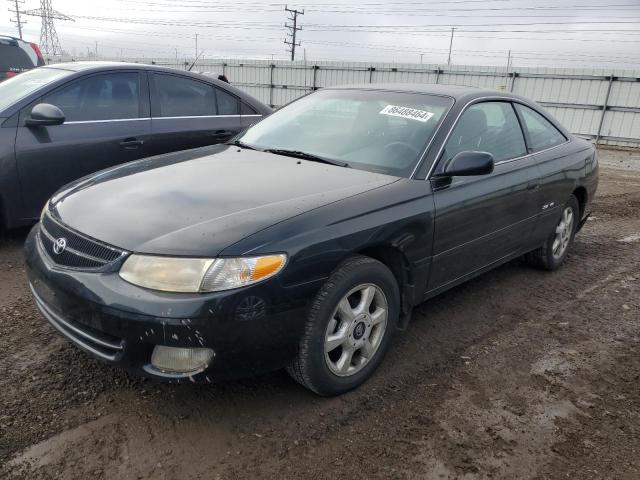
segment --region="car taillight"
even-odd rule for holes
[[[6,78],[11,78],[17,75],[17,72],[9,71],[7,72],[6,73]]]
[[[34,51],[35,52],[38,59],[38,66],[41,66],[45,64],[44,58],[38,45],[34,43],[30,43],[31,47]]]

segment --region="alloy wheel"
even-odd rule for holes
[[[374,284],[361,284],[350,290],[340,301],[335,309],[326,329],[324,345],[325,361],[331,372],[338,376],[350,376],[360,371],[371,361],[381,344],[386,331],[388,314],[389,309],[387,300],[382,290]]]
[[[552,253],[554,258],[557,259],[561,258],[564,254],[570,242],[573,231],[574,217],[574,213],[572,207],[566,207],[563,212],[555,231],[555,236],[552,245]]]

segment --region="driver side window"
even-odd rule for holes
[[[492,153],[495,162],[498,162],[522,156],[527,154],[525,140],[517,118],[512,106],[509,102],[483,102],[471,106],[463,113],[447,142],[444,153],[445,164],[451,160],[457,154],[464,151],[480,151]]]
[[[139,73],[119,72],[90,76],[63,87],[44,97],[43,102],[57,106],[64,112],[67,122],[82,121],[94,121],[120,119],[131,119],[139,117]]]

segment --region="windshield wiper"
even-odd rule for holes
[[[266,149],[265,152],[281,155],[304,159],[306,160],[319,162],[342,167],[349,167],[349,163],[345,162],[328,158],[313,154],[297,150],[279,149]]]
[[[233,145],[244,149],[257,150],[259,151],[259,149],[241,141],[242,140],[235,140],[235,141],[225,143],[228,145]]]

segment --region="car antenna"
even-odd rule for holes
[[[200,57],[204,54],[204,49],[195,59],[193,63],[190,66],[187,71],[190,72]]]

